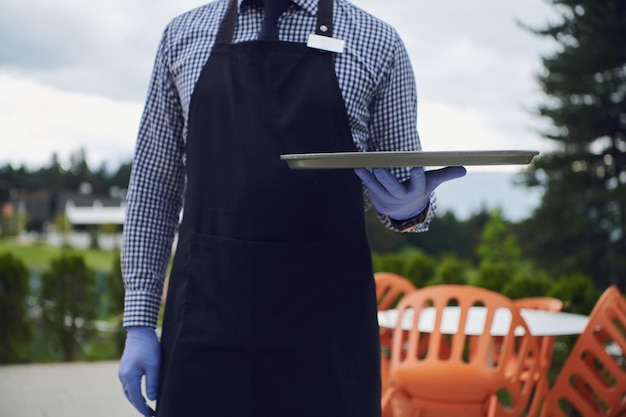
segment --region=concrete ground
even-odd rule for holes
[[[0,417],[142,417],[139,413],[127,402],[117,376],[118,361],[106,361],[104,362],[18,365],[0,366]]]

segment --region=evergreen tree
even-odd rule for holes
[[[626,2],[622,0],[548,0],[560,13],[559,21],[539,30],[533,30],[538,36],[551,37],[560,45],[556,52],[543,58],[544,71],[538,75],[538,80],[548,99],[539,107],[539,114],[551,121],[552,127],[543,135],[555,143],[555,149],[536,158],[534,167],[525,174],[526,185],[543,187],[545,192],[541,203],[531,219],[524,222],[519,229],[520,240],[533,258],[553,275],[582,273],[591,277],[600,289],[614,283],[624,289],[626,279],[626,41]]]

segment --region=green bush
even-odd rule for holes
[[[491,261],[482,261],[478,270],[478,276],[474,282],[475,285],[484,288],[497,292],[502,292],[503,288],[513,277],[513,272],[509,266],[503,262]]]
[[[406,252],[380,255],[378,254],[372,254],[373,262],[374,272],[390,272],[395,273],[406,278],[419,288],[425,286],[427,282],[433,278],[436,270],[436,260],[420,251],[412,250]]]
[[[436,267],[436,261],[431,257],[419,251],[411,251],[405,255],[403,267],[400,274],[408,279],[418,288],[424,287],[428,281],[432,279],[435,275]]]
[[[586,315],[590,313],[601,294],[601,292],[590,278],[582,274],[575,274],[573,275],[560,277],[550,290],[548,296],[554,297],[562,300],[564,304],[563,309],[565,311]]]
[[[92,333],[92,322],[96,315],[97,310],[96,299],[96,276],[94,271],[87,266],[83,257],[68,252],[51,261],[50,267],[42,273],[41,280],[42,323],[44,333],[53,352],[58,352],[64,361],[71,361],[76,359]]]
[[[460,260],[454,257],[444,257],[438,264],[435,271],[435,276],[426,283],[426,285],[458,284],[465,285],[468,283],[468,276],[471,271],[471,265],[469,261],[464,260]]]
[[[0,255],[0,364],[22,361],[26,359],[25,355],[33,335],[33,329],[27,317],[26,299],[30,294],[28,270],[23,262],[10,253]]]
[[[396,253],[392,253],[388,254],[372,254],[372,258],[373,268],[374,272],[392,272],[401,275],[404,268],[405,261],[405,257],[403,255]]]
[[[531,297],[546,296],[552,289],[554,283],[544,271],[520,271],[515,274],[513,279],[503,285],[502,290],[503,294],[512,299],[517,299],[527,297]]]
[[[115,316],[123,313],[125,291],[121,268],[121,258],[119,254],[114,258],[111,271],[107,275],[107,286],[106,286],[108,302],[107,312],[110,314]]]
[[[122,324],[122,320],[124,305],[124,301],[125,291],[121,268],[121,258],[119,253],[114,260],[111,271],[107,276],[107,287],[108,313],[113,316],[113,321],[116,325],[116,328],[112,337],[115,348],[115,356],[119,357],[123,350],[125,337],[125,333]]]

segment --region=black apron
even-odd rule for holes
[[[380,416],[380,359],[374,282],[364,220],[361,183],[351,170],[293,171],[278,156],[287,153],[356,151],[331,54],[309,48],[305,44],[271,41],[232,42],[237,16],[237,0],[231,0],[211,53],[196,84],[190,103],[186,156],[187,180],[183,219],[168,292],[162,338],[163,357],[157,411],[158,417],[371,417]],[[332,34],[333,0],[321,0],[319,5],[317,29],[324,24]]]

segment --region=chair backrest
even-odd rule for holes
[[[531,364],[537,364],[538,347],[522,317],[512,301],[505,296],[483,288],[460,285],[438,285],[423,288],[406,295],[398,304],[398,320],[392,339],[390,385],[395,389],[400,389],[427,409],[435,409],[440,405],[446,408],[458,403],[467,411],[472,407],[479,410],[488,406],[498,415],[519,415],[527,407],[532,389],[531,385],[519,378],[523,370],[527,370],[528,358]],[[456,334],[442,333],[442,321],[452,312],[458,312],[458,324]],[[480,335],[466,333],[467,328],[477,329],[475,323],[467,327],[469,317],[475,318],[478,311],[484,313],[484,321]],[[509,319],[506,334],[491,335],[494,321],[500,321]],[[434,325],[424,331],[420,318],[429,314],[434,312]],[[496,338],[502,343],[499,354],[494,359],[493,348]],[[505,393],[508,404],[497,402],[497,394]],[[469,338],[474,339],[475,352],[469,353]],[[429,340],[426,349],[421,342],[425,336]],[[443,343],[448,343],[449,349],[440,349]],[[407,337],[398,337],[398,333],[408,333]],[[442,374],[451,376],[443,379]],[[407,322],[412,323],[407,330]],[[445,415],[441,412],[432,415]]]
[[[514,304],[521,309],[529,309],[553,312],[560,312],[563,307],[563,303],[560,299],[549,297],[527,297],[513,300]],[[555,340],[555,336],[537,336],[538,345],[540,346],[540,363],[543,370],[547,372],[551,364],[553,353],[553,348]]]
[[[417,289],[408,279],[397,274],[389,272],[379,272],[374,274],[378,311],[394,308],[405,295]],[[381,347],[385,350],[390,349],[392,329],[386,328],[380,328],[380,335]]]
[[[389,272],[376,272],[374,276],[376,287],[376,293],[378,308],[378,310],[386,310],[395,307],[401,298],[406,294],[411,292],[416,289],[413,283],[403,276]]]
[[[417,289],[410,281],[401,275],[389,272],[378,272],[374,274],[378,309],[380,311],[394,308],[403,296]],[[380,333],[381,355],[381,392],[383,392],[388,388],[389,382],[389,371],[390,365],[389,360],[392,330],[393,329],[380,327]]]
[[[572,408],[585,417],[596,417],[607,416],[614,417],[626,415],[626,368],[623,363],[626,346],[626,302],[617,287],[611,286],[604,291],[591,312],[588,323],[584,331],[580,334],[568,356],[554,384],[547,395],[540,416],[563,417],[567,416]]]
[[[547,311],[556,312],[560,312],[563,307],[563,302],[559,299],[551,297],[543,297],[526,297],[513,300],[514,303],[520,308],[540,310]]]

